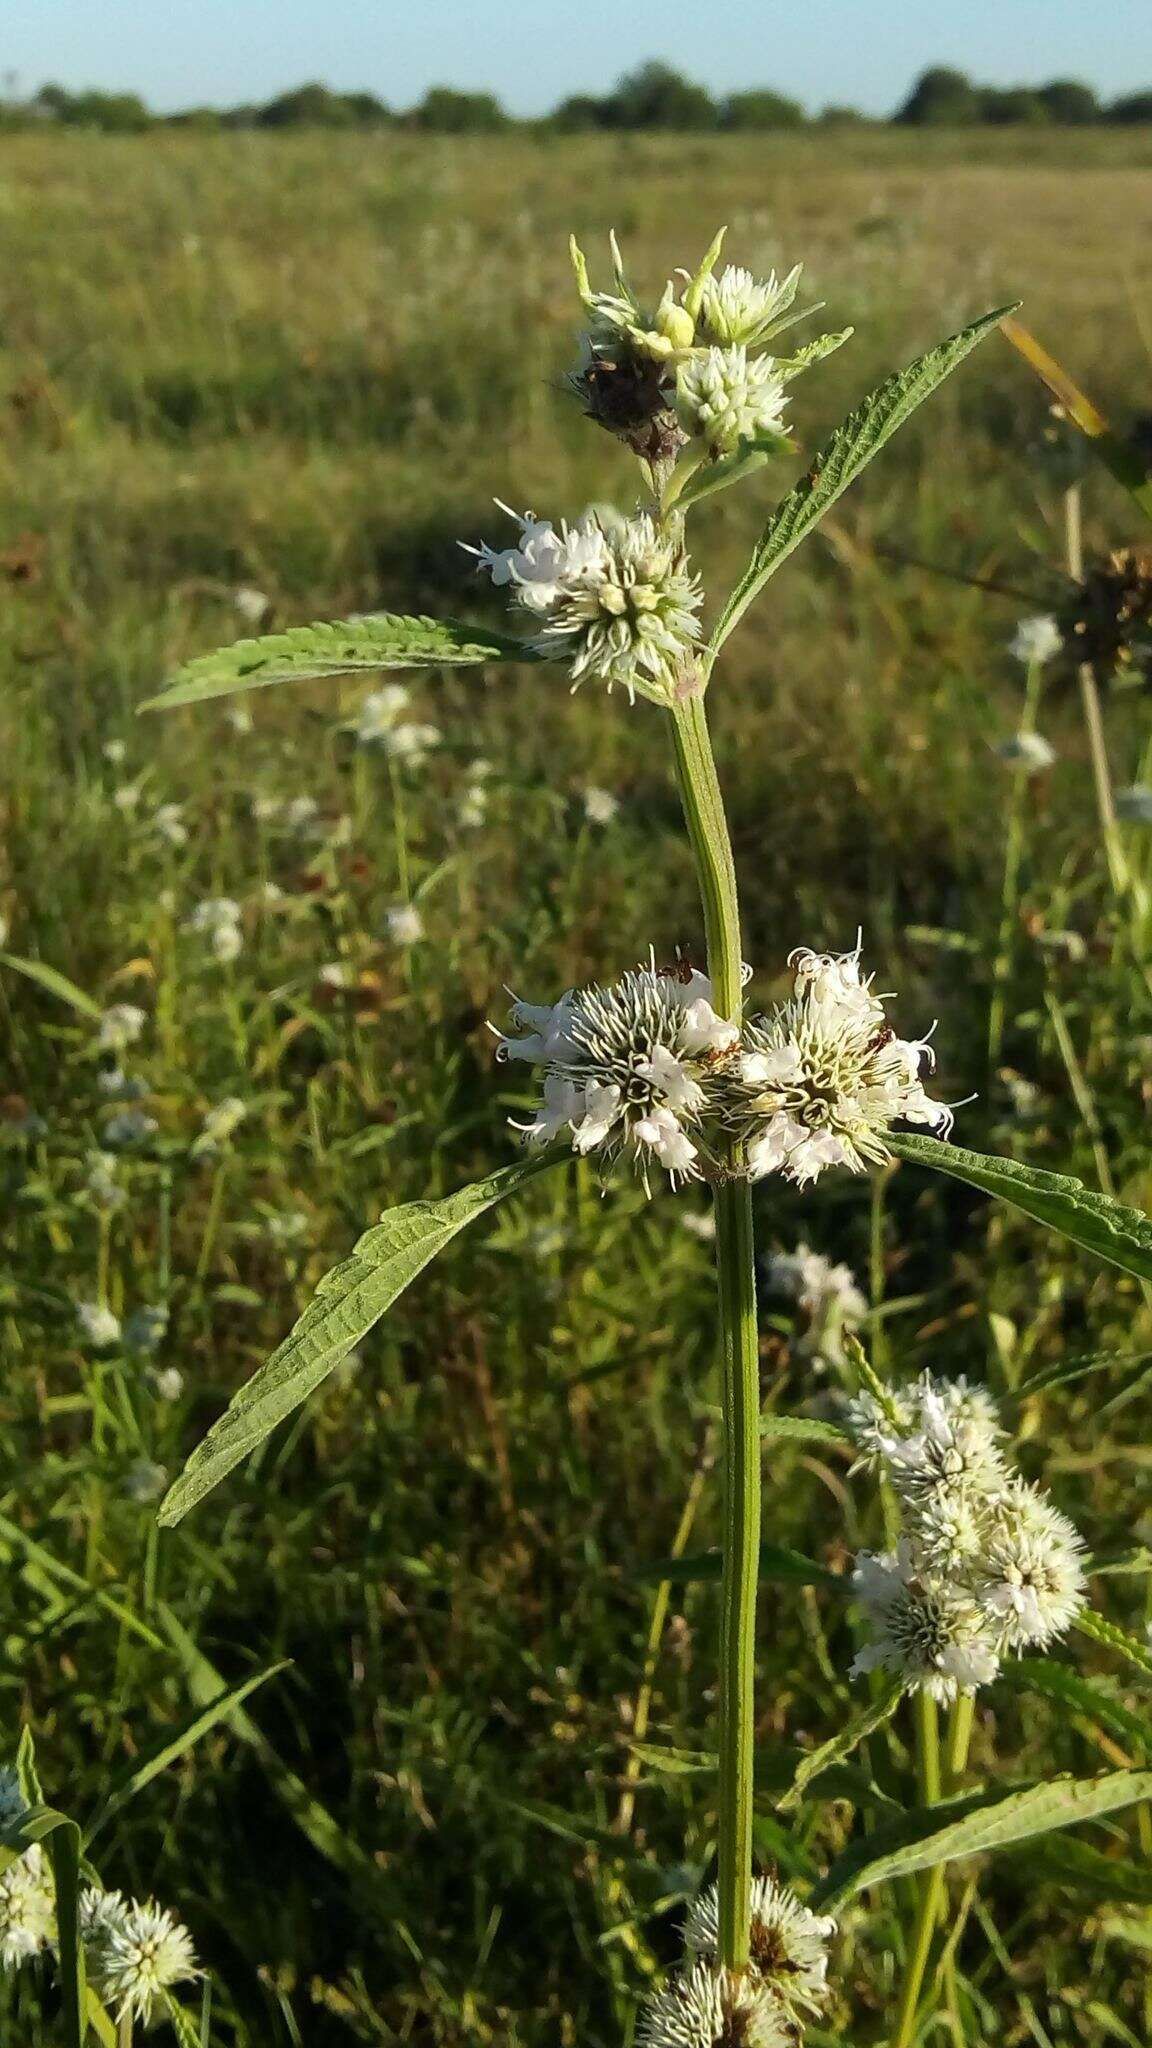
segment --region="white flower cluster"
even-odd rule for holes
[[[516,1035],[501,1036],[499,1058],[525,1060],[544,1069],[542,1100],[532,1124],[523,1127],[530,1142],[546,1143],[569,1130],[574,1150],[583,1154],[603,1149],[610,1160],[629,1147],[645,1180],[651,1162],[664,1168],[674,1183],[699,1175],[699,1147],[695,1140],[706,1103],[710,1067],[736,1042],[736,1028],[719,1017],[712,1006],[710,982],[697,971],[659,972],[653,962],[630,971],[614,984],[566,992],[555,1005],[536,1006],[515,1002],[511,1015]]]
[[[946,1135],[953,1121],[951,1109],[927,1096],[920,1077],[922,1061],[933,1062],[926,1040],[907,1041],[896,1037],[887,1022],[882,1000],[873,993],[870,977],[862,978],[859,949],[836,957],[802,949],[790,956],[795,975],[794,995],[771,1015],[754,1018],[743,1030],[739,1057],[724,1078],[724,1115],[746,1149],[748,1171],[754,1180],[778,1171],[802,1186],[833,1166],[858,1172],[889,1157],[884,1135],[897,1119],[925,1125]]]
[[[741,441],[759,443],[772,439],[784,443],[785,382],[773,357],[749,359],[743,343],[724,348],[711,347],[690,357],[678,371],[676,399],[679,418],[689,435],[703,440],[714,460],[737,449]]]
[[[774,1877],[753,1880],[750,1905],[750,1953],[748,1969],[738,1978],[723,1970],[718,1959],[719,1913],[715,1886],[699,1896],[691,1908],[685,1930],[686,1961],[683,1970],[651,1998],[641,2016],[637,2036],[639,2048],[759,2048],[792,2048],[800,2040],[804,2016],[818,2012],[827,2000],[828,1943],[835,1932],[835,1920],[816,1915]]]
[[[861,979],[859,952],[841,956],[795,953],[795,995],[772,1014],[754,1018],[741,1031],[715,1014],[708,978],[693,970],[658,972],[654,965],[637,968],[609,986],[567,992],[555,1005],[514,1005],[514,1035],[501,1034],[500,1058],[523,1058],[545,1069],[542,1102],[526,1133],[531,1142],[547,1143],[570,1129],[574,1148],[582,1154],[604,1148],[610,1160],[628,1145],[642,1169],[654,1158],[676,1181],[700,1176],[704,1165],[757,1179],[774,1171],[803,1186],[832,1166],[857,1171],[889,1157],[884,1135],[898,1118],[949,1131],[952,1111],[927,1097],[918,1074],[926,1042],[896,1039],[868,980]],[[841,1313],[859,1314],[858,1296],[843,1303]]]
[[[117,2019],[137,2021],[145,2028],[164,2013],[171,1987],[199,1976],[190,1935],[171,1913],[151,1901],[142,1904],[90,1885],[79,1894],[79,1925],[88,1979],[98,1996],[112,2007]],[[0,1968],[10,1971],[56,1946],[55,1892],[49,1862],[40,1844],[32,1844],[0,1876]],[[0,1769],[0,1828],[12,1825],[28,1808],[18,1774],[6,1766]]]
[[[883,1465],[900,1505],[904,1533],[893,1553],[861,1553],[852,1579],[869,1623],[870,1638],[855,1660],[852,1675],[883,1668],[901,1678],[907,1690],[922,1690],[944,1703],[993,1680],[1005,1654],[1048,1645],[1068,1630],[1085,1601],[1085,1545],[1070,1521],[1054,1507],[1042,1489],[1028,1484],[1009,1465],[991,1396],[963,1380],[941,1382],[925,1374],[913,1389],[893,1396],[889,1413],[872,1394],[862,1394],[848,1405],[848,1428],[862,1454]]]
[[[848,1265],[833,1263],[801,1241],[794,1252],[771,1254],[765,1274],[768,1290],[794,1300],[808,1318],[808,1327],[798,1347],[800,1354],[811,1358],[818,1367],[844,1363],[843,1335],[863,1320],[868,1305]]]
[[[1009,644],[1009,652],[1025,667],[1045,665],[1063,650],[1064,642],[1063,635],[1054,617],[1046,614],[1020,618],[1013,637]]]
[[[204,899],[195,909],[186,922],[186,929],[207,939],[212,956],[219,962],[227,964],[236,960],[243,949],[243,935],[241,925],[241,906],[235,899],[224,897]]]
[[[665,706],[674,701],[690,668],[700,626],[697,615],[703,592],[689,568],[679,534],[662,534],[646,513],[627,521],[602,511],[586,513],[573,527],[518,514],[501,505],[521,528],[518,545],[503,550],[463,544],[498,587],[509,588],[512,603],[539,622],[532,649],[543,658],[567,664],[574,689],[589,679],[611,691],[619,685],[633,702],[637,692]]]
[[[412,766],[418,765],[441,741],[441,730],[432,724],[403,719],[400,714],[409,707],[409,691],[401,684],[389,684],[365,697],[351,728],[360,746],[378,748],[391,757]]]

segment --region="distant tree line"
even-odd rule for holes
[[[136,94],[95,91],[72,92],[51,83],[26,100],[11,92],[0,104],[0,127],[54,126],[131,133],[159,128],[404,130],[448,134],[485,134],[516,127],[565,133],[601,131],[780,132],[821,125],[882,125],[848,106],[829,106],[812,116],[794,99],[765,87],[719,97],[661,62],[652,61],[625,76],[603,97],[584,94],[567,98],[546,116],[523,122],[508,114],[494,95],[441,86],[431,89],[417,107],[398,113],[370,92],[343,93],[319,83],[306,84],[265,102],[227,109],[196,108],[158,116]],[[984,87],[953,68],[935,67],[924,72],[889,121],[896,126],[957,128],[979,126],[1077,126],[1152,123],[1152,89],[1133,92],[1106,104],[1080,81],[1060,79],[1034,87]]]

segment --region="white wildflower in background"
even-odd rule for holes
[[[184,1377],[179,1368],[173,1366],[159,1369],[150,1369],[150,1382],[158,1399],[169,1404],[179,1401],[183,1395],[185,1384]]]
[[[775,1993],[750,1975],[734,1975],[711,1963],[699,1962],[655,1992],[642,2009],[636,2034],[637,2048],[794,2048],[798,2033],[789,2012]]]
[[[739,1058],[725,1080],[726,1118],[747,1148],[748,1170],[754,1179],[778,1171],[802,1186],[832,1166],[860,1172],[890,1157],[884,1136],[897,1120],[923,1124],[946,1135],[953,1123],[950,1108],[928,1097],[920,1079],[922,1061],[933,1062],[928,1042],[897,1039],[887,1022],[883,1005],[861,973],[859,949],[843,956],[824,956],[802,949],[791,956],[795,972],[794,996],[770,1015],[754,1018],[744,1031]]]
[[[662,535],[646,513],[608,526],[590,513],[574,528],[556,528],[527,514],[521,520],[521,547],[497,552],[483,544],[472,551],[497,583],[509,586],[513,602],[537,619],[540,629],[532,645],[541,656],[568,665],[574,688],[591,679],[610,691],[619,685],[633,701],[637,692],[665,705],[674,701],[692,661],[701,626],[696,614],[702,601],[702,589],[690,570],[678,535]]]
[[[323,964],[318,972],[318,980],[321,986],[336,991],[346,991],[354,985],[356,978],[354,969],[345,961],[335,961]]]
[[[351,728],[360,744],[367,746],[376,744],[385,739],[410,701],[410,693],[405,686],[394,682],[370,693],[363,700]]]
[[[135,1461],[126,1472],[123,1485],[125,1496],[136,1505],[151,1505],[167,1491],[168,1475],[166,1468],[158,1462],[144,1458]]]
[[[114,1910],[106,1908],[91,1942],[90,1963],[93,1984],[101,1998],[112,2007],[118,2020],[128,2015],[146,2028],[165,2011],[165,1995],[176,1985],[199,1977],[191,1936],[170,1912],[151,1901],[144,1903],[131,1902]]]
[[[54,1892],[48,1860],[38,1843],[26,1850],[0,1874],[0,1967],[11,1970],[30,1960],[52,1944],[55,1932]]]
[[[777,1993],[783,2003],[818,2011],[827,1998],[828,1946],[837,1929],[834,1917],[814,1914],[791,1889],[770,1876],[753,1879],[750,1902],[749,1965],[751,1972]],[[711,1886],[696,1898],[689,1912],[684,1937],[687,1950],[713,1964],[719,1960],[719,1888]]]
[[[385,914],[385,923],[388,936],[396,946],[408,947],[418,943],[424,936],[425,927],[422,915],[415,905],[400,903],[389,907]]]
[[[773,441],[785,446],[784,409],[787,401],[784,382],[772,357],[749,358],[743,344],[724,348],[712,347],[681,362],[677,377],[677,410],[682,426],[690,436],[704,441],[714,459],[737,450],[741,442]]]
[[[147,1013],[138,1006],[128,1003],[121,1003],[110,1006],[101,1013],[97,1033],[97,1045],[104,1050],[119,1052],[139,1040],[147,1022]]]
[[[707,343],[751,347],[761,346],[779,329],[794,302],[802,273],[802,265],[797,265],[781,280],[773,270],[766,280],[756,280],[748,269],[729,265],[718,275],[709,277],[703,284],[699,318],[700,338]]]
[[[111,1924],[121,1922],[128,1908],[128,1902],[119,1890],[107,1891],[96,1885],[88,1885],[80,1892],[78,1900],[78,1920],[81,1939],[87,1951],[91,1945],[98,1943]]]
[[[139,807],[143,792],[140,784],[125,784],[117,787],[112,793],[112,805],[125,817],[132,815]]]
[[[264,1219],[263,1229],[270,1242],[283,1249],[300,1243],[307,1237],[311,1226],[309,1216],[300,1209],[269,1213]]]
[[[843,1361],[843,1330],[855,1328],[868,1313],[868,1305],[848,1265],[833,1263],[801,1241],[793,1253],[774,1253],[769,1259],[766,1272],[767,1289],[794,1299],[809,1319],[809,1329],[800,1349],[830,1365]]]
[[[239,1097],[229,1096],[212,1106],[204,1115],[199,1132],[192,1145],[192,1157],[200,1157],[215,1154],[233,1135],[248,1114],[248,1105]]]
[[[1041,773],[1051,767],[1057,758],[1055,749],[1042,735],[1034,731],[1021,731],[998,745],[995,750],[998,758],[1006,764],[1019,769],[1028,775]]]
[[[102,1131],[103,1145],[114,1150],[129,1149],[143,1144],[155,1134],[159,1127],[155,1118],[138,1108],[131,1107],[116,1112],[105,1121]]]
[[[627,1147],[643,1178],[650,1163],[660,1164],[675,1182],[698,1174],[698,1132],[713,1058],[731,1049],[737,1032],[712,1009],[710,983],[700,973],[660,973],[653,964],[636,968],[608,987],[596,985],[565,995],[553,1006],[513,1005],[512,1024],[521,1035],[501,1037],[499,1057],[525,1060],[545,1067],[542,1100],[532,1124],[522,1127],[529,1142],[546,1143],[568,1130],[576,1152],[602,1151],[611,1162]]]
[[[226,897],[203,899],[186,922],[185,929],[207,939],[211,953],[217,961],[226,964],[235,960],[243,949],[243,936],[241,924],[241,905],[234,899]]]
[[[713,1209],[705,1210],[688,1210],[683,1212],[679,1219],[684,1229],[704,1243],[714,1243],[716,1235],[716,1219]]]
[[[82,1302],[76,1305],[76,1316],[85,1340],[94,1349],[109,1348],[119,1343],[121,1336],[121,1322],[111,1309],[98,1303]]]
[[[115,1153],[100,1150],[89,1153],[86,1160],[85,1190],[96,1208],[109,1215],[124,1205],[128,1192],[116,1182],[119,1161]]]
[[[986,1389],[961,1379],[944,1383],[925,1373],[913,1388],[895,1392],[890,1411],[867,1391],[847,1404],[846,1426],[865,1459],[882,1464],[899,1504],[904,1531],[895,1553],[859,1557],[853,1579],[869,1626],[869,1638],[854,1664],[854,1674],[884,1667],[900,1676],[908,1690],[923,1689],[942,1701],[989,1681],[1004,1656],[1034,1646],[1045,1649],[1071,1626],[1085,1599],[1085,1548],[1075,1528],[1039,1488],[1025,1484],[1008,1463],[994,1404]]]
[[[607,825],[614,821],[620,810],[620,800],[611,792],[593,785],[587,785],[583,793],[583,808],[585,817],[588,822],[599,825]]]
[[[1062,651],[1064,641],[1055,618],[1050,615],[1038,615],[1021,619],[1009,644],[1009,652],[1026,667],[1047,663]]]
[[[232,600],[234,609],[245,622],[258,628],[262,626],[272,609],[272,602],[268,595],[258,588],[250,585],[241,585],[234,590]]]
[[[102,748],[103,755],[110,765],[119,766],[123,764],[127,753],[127,748],[125,740],[113,738],[106,741]]]
[[[158,806],[152,815],[151,826],[165,842],[174,848],[181,847],[188,843],[189,833],[183,817],[184,806],[175,802],[168,802]]]
[[[253,715],[248,705],[239,703],[231,703],[225,708],[224,719],[234,733],[241,736],[249,734],[253,727]]]
[[[1115,791],[1114,800],[1116,815],[1125,822],[1147,825],[1152,823],[1152,786],[1145,784],[1137,784]]]

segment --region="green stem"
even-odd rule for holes
[[[951,1711],[942,1763],[937,1707],[923,1691],[915,1696],[918,1765],[921,1800],[925,1807],[934,1805],[954,1791],[966,1767],[974,1710],[974,1696],[959,1694]],[[921,1876],[918,1906],[891,2048],[910,2048],[915,2036],[921,1995],[936,1928],[945,1899],[946,1868],[942,1863]]]
[[[997,951],[993,973],[993,994],[989,1017],[988,1060],[990,1070],[994,1069],[1002,1048],[1006,1009],[1007,989],[1012,967],[1018,921],[1019,884],[1025,843],[1025,808],[1029,779],[1025,768],[1014,769],[1006,838]],[[1023,711],[1019,730],[1023,735],[1035,732],[1044,664],[1034,661],[1028,667]]]
[[[715,1190],[717,1282],[722,1357],[725,1446],[724,1546],[721,1597],[718,1875],[720,1960],[730,1969],[742,1970],[748,1963],[752,1849],[755,1700],[755,1630],[760,1531],[759,1375],[751,1189],[746,1179],[723,1180]],[[714,1007],[737,1024],[741,1014],[742,967],[736,880],[727,825],[702,699],[696,695],[675,708],[673,722],[680,790],[702,896]]]

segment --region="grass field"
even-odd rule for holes
[[[247,732],[216,707],[139,720],[134,709],[181,659],[247,630],[244,602],[277,624],[387,607],[499,620],[456,541],[500,534],[493,495],[552,517],[633,493],[632,468],[563,391],[578,315],[565,251],[569,228],[602,257],[613,224],[646,281],[695,261],[723,219],[733,262],[805,266],[809,287],[856,339],[800,387],[794,414],[809,449],[883,372],[1007,299],[1123,425],[1150,407],[1152,139],[1135,133],[958,138],[854,133],[784,142],[12,137],[0,151],[0,897],[10,953],[56,967],[95,1002],[148,1013],[114,1094],[91,1017],[1,968],[0,1275],[4,1749],[29,1719],[51,1797],[81,1817],[223,1686],[291,1661],[112,1820],[94,1849],[108,1882],[167,1899],[187,1920],[214,1978],[213,2048],[337,2048],[348,2041],[616,2048],[714,1840],[709,1777],[638,1769],[631,1749],[654,1593],[637,1568],[686,1547],[716,1538],[710,1249],[684,1222],[704,1201],[600,1194],[585,1168],[551,1178],[435,1266],[332,1387],[174,1534],[156,1534],[155,1492],[365,1225],[390,1203],[448,1190],[514,1154],[504,1121],[524,1100],[490,1052],[507,985],[533,999],[702,937],[660,718],[521,670],[414,679],[411,714],[443,735],[421,763],[391,766],[350,732],[362,689],[325,684],[253,697]],[[1018,728],[1024,672],[1005,650],[1017,618],[1060,600],[1063,492],[1079,471],[1020,361],[994,336],[885,454],[738,633],[712,699],[757,976],[770,987],[794,945],[865,946],[908,1029],[937,1015],[941,1083],[964,1141],[1098,1181],[1149,1207],[1149,834],[1123,828],[1135,886],[1119,906],[1109,890],[1076,689],[1052,686],[1039,715],[1057,762],[1026,785],[1003,1045],[987,1057],[1012,776],[993,750]],[[1007,1393],[1035,1367],[1108,1351],[1116,1363],[1020,1405],[1021,1451],[1103,1554],[1148,1541],[1148,1391],[1126,1400],[1152,1336],[1137,1286],[961,1191],[904,1167],[882,1181],[760,1191],[764,1248],[810,1243],[855,1268],[891,1373],[965,1371]],[[1142,2043],[1152,2025],[1152,1887],[1101,1898],[1048,1846],[987,1863],[958,1951],[969,2043]],[[760,1637],[765,1767],[844,1718],[852,1637],[841,1604],[807,1586],[766,1585]],[[1140,1760],[1136,1742],[1007,1683],[980,1696],[975,1779]],[[767,1530],[838,1570],[863,1536],[869,1497],[839,1456],[792,1447],[768,1462]],[[695,1752],[712,1742],[715,1593],[676,1590],[654,1663],[649,1739]],[[836,1952],[842,2016],[822,2039],[877,2040],[903,1939],[892,1918],[853,1909]],[[765,1399],[823,1413],[835,1392],[784,1301],[764,1297]],[[782,1823],[764,1796],[759,1853],[804,1880],[853,1829],[844,1800]],[[736,574],[779,481],[700,515],[697,549],[714,592]],[[1146,696],[1131,689],[1105,707],[1116,784],[1152,779]],[[1088,550],[1133,538],[1134,510],[1097,470],[1083,479]],[[0,1985],[0,2032],[18,2048],[50,2041],[35,1972]],[[1142,1634],[1152,1581],[1135,1571],[1097,1581],[1096,1604]],[[102,1351],[84,1340],[77,1304],[108,1306],[137,1339]],[[196,906],[236,900],[234,959],[217,958]],[[1148,1843],[1124,1815],[1091,1838],[1137,1864]],[[1141,1713],[1148,1700],[1083,1645],[1069,1654]],[[385,913],[413,900],[425,936],[400,946]],[[234,1097],[245,1117],[215,1143],[203,1120]],[[589,815],[589,788],[619,800],[615,816]],[[127,1319],[163,1305],[163,1336]]]

